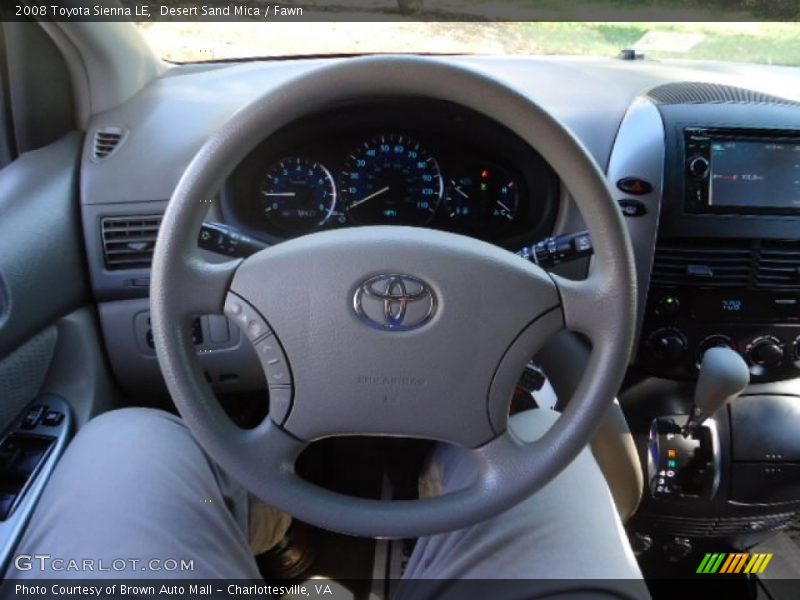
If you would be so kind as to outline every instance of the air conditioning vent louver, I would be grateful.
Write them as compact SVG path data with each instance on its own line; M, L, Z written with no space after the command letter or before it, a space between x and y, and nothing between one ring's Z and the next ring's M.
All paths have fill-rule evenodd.
M762 531L779 530L785 528L791 524L797 513L788 512L744 517L695 517L664 515L654 516L649 519L649 524L655 532L690 537L722 537L745 534Z
M800 241L764 240L761 245L758 261L756 276L756 285L763 288L800 289Z
M93 159L97 163L105 160L111 156L117 151L128 135L128 131L125 128L113 126L109 126L97 130L94 136Z
M746 286L749 282L754 255L753 245L747 240L716 240L689 239L685 240L663 240L658 243L655 253L651 281L652 285L659 287L687 286L702 287L735 287Z
M137 217L109 217L102 219L101 225L103 245L106 267L110 270L145 268L149 268L152 261L153 252L161 219L161 215L148 215Z

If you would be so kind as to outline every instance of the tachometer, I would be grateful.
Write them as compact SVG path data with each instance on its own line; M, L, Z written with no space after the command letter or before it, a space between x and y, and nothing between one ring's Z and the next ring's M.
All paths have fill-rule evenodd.
M443 195L443 182L437 161L415 139L399 134L388 134L376 137L364 143L347 157L339 182L344 210L352 221L361 224L386 224L425 225L431 220Z
M324 225L334 211L336 200L336 190L334 181L328 170L322 165L309 159L297 157L289 157L281 160L270 167L265 174L260 189L263 213L268 222L284 232L295 233Z

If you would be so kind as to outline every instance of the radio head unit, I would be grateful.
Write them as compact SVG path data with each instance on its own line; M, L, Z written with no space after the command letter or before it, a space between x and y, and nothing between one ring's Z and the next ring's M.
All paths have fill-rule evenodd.
M685 211L689 213L775 215L800 215L800 130L771 130L708 128L691 127L684 129L684 151Z

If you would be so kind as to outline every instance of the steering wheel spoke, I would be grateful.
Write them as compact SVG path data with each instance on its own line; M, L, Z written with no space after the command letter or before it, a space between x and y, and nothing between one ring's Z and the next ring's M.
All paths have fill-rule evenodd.
M239 259L216 263L195 255L185 259L181 283L181 293L183 297L183 307L187 314L217 314L222 312L228 290L235 273L243 259Z
M603 270L594 268L586 279L578 280L568 279L555 274L550 274L557 287L560 297L565 329L586 335L593 342L607 333L609 319L614 319L620 308L620 304L624 298L614 286L611 280ZM632 313L630 319L636 318Z

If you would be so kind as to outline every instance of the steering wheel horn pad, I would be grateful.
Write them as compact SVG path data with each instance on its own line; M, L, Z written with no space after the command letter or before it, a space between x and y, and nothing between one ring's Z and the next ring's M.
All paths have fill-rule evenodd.
M341 532L367 536L416 537L468 526L504 511L544 486L585 447L622 381L633 340L636 290L633 259L624 224L600 170L581 144L559 123L534 103L482 73L430 58L383 56L338 61L290 81L232 116L204 145L183 174L163 217L154 255L151 292L151 316L157 355L169 392L186 423L208 454L255 495L303 520ZM595 254L588 278L578 282L551 275L504 249L463 236L412 227L358 227L318 233L287 241L242 260L211 264L201 257L196 240L208 205L202 202L255 146L284 125L336 103L389 96L423 96L458 103L478 111L513 130L548 161L573 195L593 238ZM340 435L412 436L444 441L462 448L475 463L476 480L464 489L436 498L387 502L341 495L301 479L294 471L294 460L311 440ZM254 429L240 430L226 417L201 371L190 336L193 316L225 311L255 345L270 387L270 416ZM542 438L524 443L505 427L513 388L526 362L558 331L565 329L582 332L594 346L589 363L564 413Z
M280 370L284 359L276 356L279 344L294 375L292 406L284 420L277 420L291 434L303 440L350 434L414 436L445 441L470 448L485 444L505 430L505 422L492 423L489 415L498 411L487 403L491 399L507 412L507 398L489 395L490 384L509 346L531 322L560 306L555 284L543 271L507 251L466 237L406 227L360 227L304 236L259 253L244 261L235 273L230 289L264 317L273 335L265 338L262 330L255 333L256 350L263 346ZM359 317L353 301L368 280L382 277L382 271L389 286L405 287L401 273L418 282L420 291L429 287L436 301L432 316L411 330L375 328ZM384 302L390 315L404 309L401 292L390 289ZM538 348L528 347L527 356L532 356ZM271 386L282 384L269 378Z

